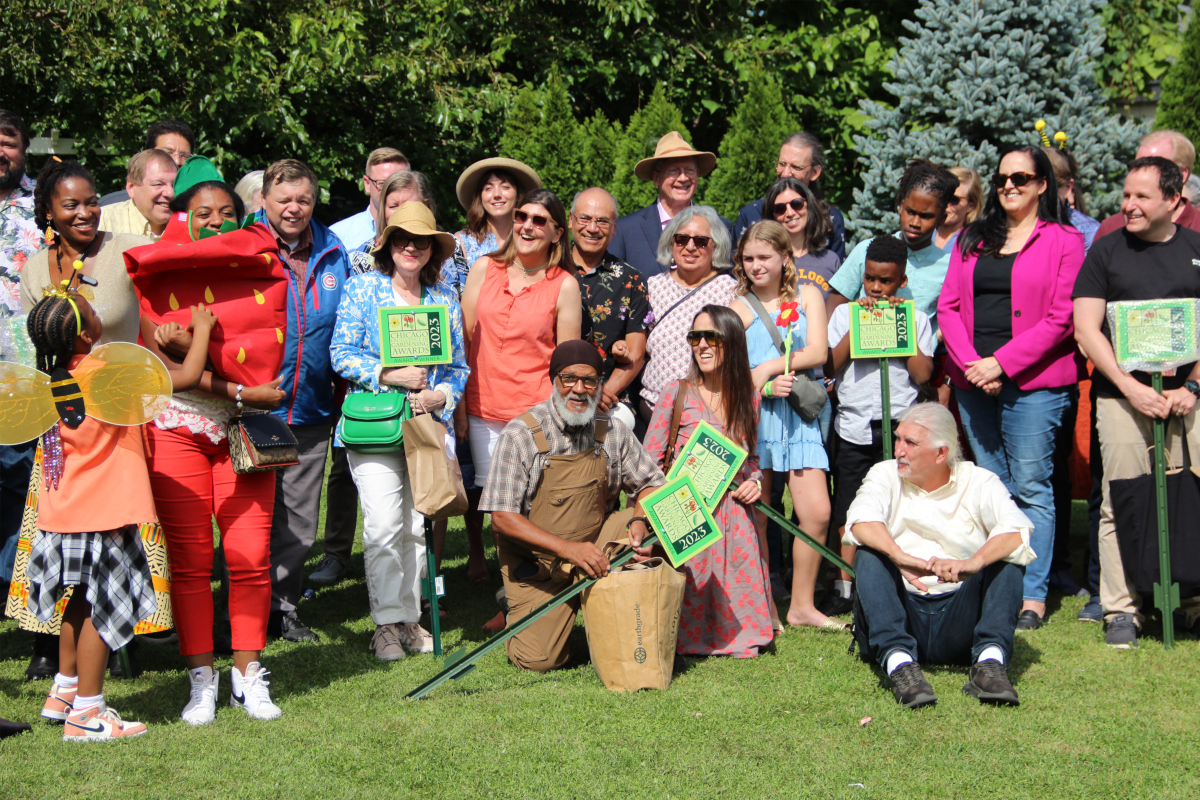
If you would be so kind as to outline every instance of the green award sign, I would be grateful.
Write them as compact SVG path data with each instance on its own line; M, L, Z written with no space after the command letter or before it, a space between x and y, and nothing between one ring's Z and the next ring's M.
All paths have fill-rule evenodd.
M667 554L673 566L678 567L697 554L720 540L724 536L689 476L682 475L672 480L642 501L642 507Z
M452 363L452 346L448 321L448 307L444 305L422 305L406 307L389 307L379 309L381 361L384 368L404 366L426 366Z
M1190 298L1173 300L1129 301L1109 303L1108 314L1113 337L1113 344L1118 363L1126 370L1162 371L1195 360L1197 348L1196 313L1196 301Z
M747 452L722 435L708 423L702 421L677 457L668 475L668 480L684 475L689 477L710 511L714 510L747 457Z
M869 309L853 303L849 311L850 333L850 355L851 359L870 358L909 357L917 354L915 309L913 301L905 301L893 307L883 302Z

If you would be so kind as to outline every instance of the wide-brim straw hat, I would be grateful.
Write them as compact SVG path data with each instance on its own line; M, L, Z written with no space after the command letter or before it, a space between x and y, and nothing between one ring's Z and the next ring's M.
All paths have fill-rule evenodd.
M437 230L433 214L423 203L410 201L400 205L389 218L377 245L370 250L373 254L388 246L392 234L399 231L415 236L429 236L439 244L443 260L454 253L454 239L451 234Z
M460 176L456 185L456 195L463 209L468 209L480 190L480 181L488 173L494 170L501 170L512 174L520 183L519 194L543 187L542 181L535 170L523 163L513 159L497 157L482 160L470 165Z
M637 163L634 169L635 176L643 180L652 180L655 164L658 160L686 157L695 157L699 176L703 177L711 172L715 168L716 160L716 155L711 152L694 150L677 131L671 131L658 140L654 156L642 160Z

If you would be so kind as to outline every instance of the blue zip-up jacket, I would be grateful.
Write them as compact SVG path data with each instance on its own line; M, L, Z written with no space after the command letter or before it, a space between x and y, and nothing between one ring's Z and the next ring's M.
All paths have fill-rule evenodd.
M335 383L339 378L331 363L330 346L343 289L351 273L347 251L338 237L314 218L310 223L313 243L304 286L299 286L292 272L286 269L289 292L285 353L279 377L283 379L280 388L287 393L283 403L273 412L291 424L301 425L331 423L337 419L340 409L335 402ZM259 210L254 221L267 225L264 210Z

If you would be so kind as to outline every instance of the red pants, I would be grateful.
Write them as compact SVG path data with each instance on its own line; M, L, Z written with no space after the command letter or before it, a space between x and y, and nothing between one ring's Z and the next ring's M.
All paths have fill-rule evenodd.
M270 564L270 540L276 481L274 472L234 474L226 442L214 446L207 436L194 434L184 428L163 431L152 424L146 426L149 440L147 460L157 513L166 538L171 574L171 604L182 656L213 652L212 632L214 612L211 586L214 549L212 519L215 515L229 571L229 602L233 650L256 651L264 648L271 601Z

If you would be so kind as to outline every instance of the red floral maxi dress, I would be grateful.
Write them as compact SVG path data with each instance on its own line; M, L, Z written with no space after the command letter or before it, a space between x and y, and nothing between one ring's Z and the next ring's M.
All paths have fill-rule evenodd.
M723 533L723 539L684 563L687 582L679 626L678 653L688 655L732 655L740 657L753 657L774 639L767 602L767 571L750 508L732 499L727 491L713 515ZM672 382L663 389L653 413L644 444L659 466L663 465L675 399L680 383ZM676 456L703 420L724 434L724 426L692 389L686 396L676 443ZM734 489L743 482L761 477L756 457L750 456L730 486Z

